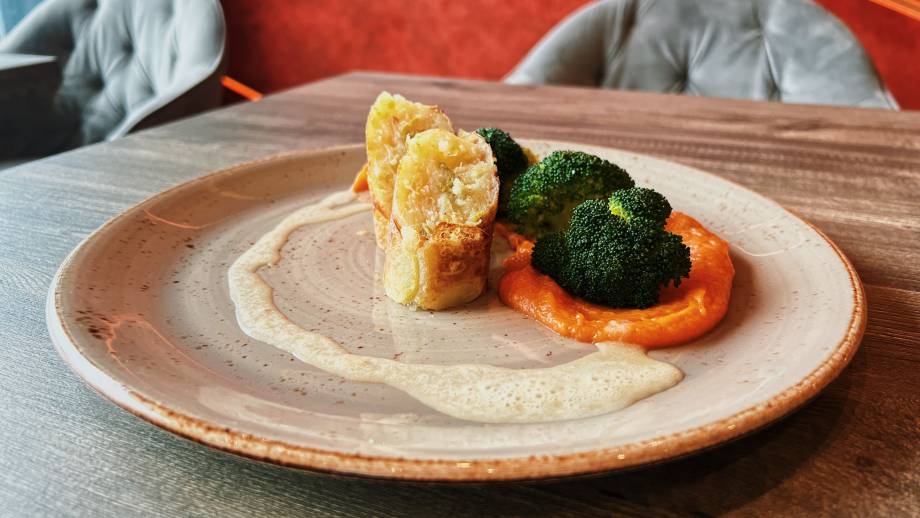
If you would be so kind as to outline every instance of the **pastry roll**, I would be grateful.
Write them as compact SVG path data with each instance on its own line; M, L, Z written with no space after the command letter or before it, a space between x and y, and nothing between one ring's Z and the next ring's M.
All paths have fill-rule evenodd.
M384 273L384 285L387 295L395 301L425 309L438 310L468 302L479 296L485 288L489 265L492 229L498 202L499 184L491 148L478 134L462 132L458 135L442 129L431 129L409 138L406 151L399 163L394 185L393 202L389 222Z
M401 96L382 92L371 107L368 116L365 130L367 158L367 179L374 207L375 236L379 247L385 248L387 228L392 204L393 184L398 165L406 149L406 142L409 137L425 130L436 128L453 131L450 119L437 107L409 101Z

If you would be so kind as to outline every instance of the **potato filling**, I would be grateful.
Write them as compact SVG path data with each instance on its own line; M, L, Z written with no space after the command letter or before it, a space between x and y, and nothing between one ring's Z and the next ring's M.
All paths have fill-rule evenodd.
M439 223L468 226L478 226L491 211L497 191L494 165L491 161L491 152L486 142L475 133L462 133L458 136L443 130L427 130L410 139L408 150L400 164L396 182L395 210L401 215L400 224L419 226L424 234L432 234Z

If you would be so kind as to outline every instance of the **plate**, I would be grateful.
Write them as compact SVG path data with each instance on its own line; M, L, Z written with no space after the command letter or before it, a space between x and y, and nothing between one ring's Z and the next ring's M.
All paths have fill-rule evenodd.
M667 196L676 210L688 213L729 241L737 273L728 316L717 328L692 344L651 352L652 357L677 365L686 375L680 384L617 412L584 419L536 424L484 424L448 418L389 386L348 381L310 367L278 349L251 339L240 330L228 292L228 266L291 211L347 187L365 159L362 145L303 152L265 159L196 179L154 196L115 218L87 238L63 263L48 294L47 321L57 351L82 378L111 401L156 425L203 444L256 459L313 470L413 480L523 480L616 470L674 458L721 443L775 421L813 397L843 369L857 349L865 324L865 301L859 278L840 250L815 228L764 197L713 175L671 162L607 148L543 141L522 141L540 155L559 149L576 149L599 155L623 166L640 185L653 187ZM570 361L594 350L592 346L566 340L501 304L491 291L468 306L444 312L411 311L388 300L382 292L370 213L301 228L291 236L280 263L262 274L274 288L276 305L295 323L325 333L354 353L424 363L484 363L517 368L538 368Z

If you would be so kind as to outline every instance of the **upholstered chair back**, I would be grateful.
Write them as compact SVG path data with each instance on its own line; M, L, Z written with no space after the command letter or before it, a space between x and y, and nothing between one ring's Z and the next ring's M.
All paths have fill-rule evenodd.
M897 108L859 42L841 22L810 0L605 0L585 7L554 27L505 80L517 84L573 84L622 89L801 103Z
M132 130L161 123L218 105L221 99L220 78L224 68L225 26L221 7L217 0L45 0L0 42L0 52L55 55L62 69L62 81L48 113L32 113L32 118L44 119L42 141L29 143L30 152L46 153L122 136Z

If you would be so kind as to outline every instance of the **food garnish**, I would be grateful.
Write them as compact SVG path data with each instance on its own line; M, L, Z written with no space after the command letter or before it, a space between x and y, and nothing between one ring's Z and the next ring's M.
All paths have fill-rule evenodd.
M719 323L726 314L731 294L734 271L728 244L691 217L675 211L667 221L666 230L681 237L684 244L688 246L693 267L690 277L682 281L679 287L669 286L661 290L658 304L644 309L621 309L592 303L572 295L547 275L541 273L530 263L534 242L525 237L514 233L504 225L496 225L498 235L505 235L517 252L504 261L505 273L500 281L499 296L505 304L531 317L561 335L588 343L618 341L653 348L680 345L703 335Z
M538 163L529 167L514 183L509 194L507 213L508 220L519 225L520 229L525 235L538 238L544 235L564 229L575 207L590 199L605 199L618 189L633 187L634 182L624 169L606 160L580 151L555 151Z
M500 129L494 128L479 128L475 132L483 137L490 146L494 155L499 177L501 184L499 204L499 215L503 215L506 210L511 188L515 180L527 169L530 164L529 158L522 147L507 133Z
M649 189L632 188L614 192L609 200L587 200L574 209L568 228L563 231L545 235L537 240L533 249L532 262L536 269L552 278L565 290L588 301L616 308L646 308L658 304L660 288L673 283L675 287L691 272L690 249L682 243L681 237L664 230L664 224L671 211L671 207L662 195Z

